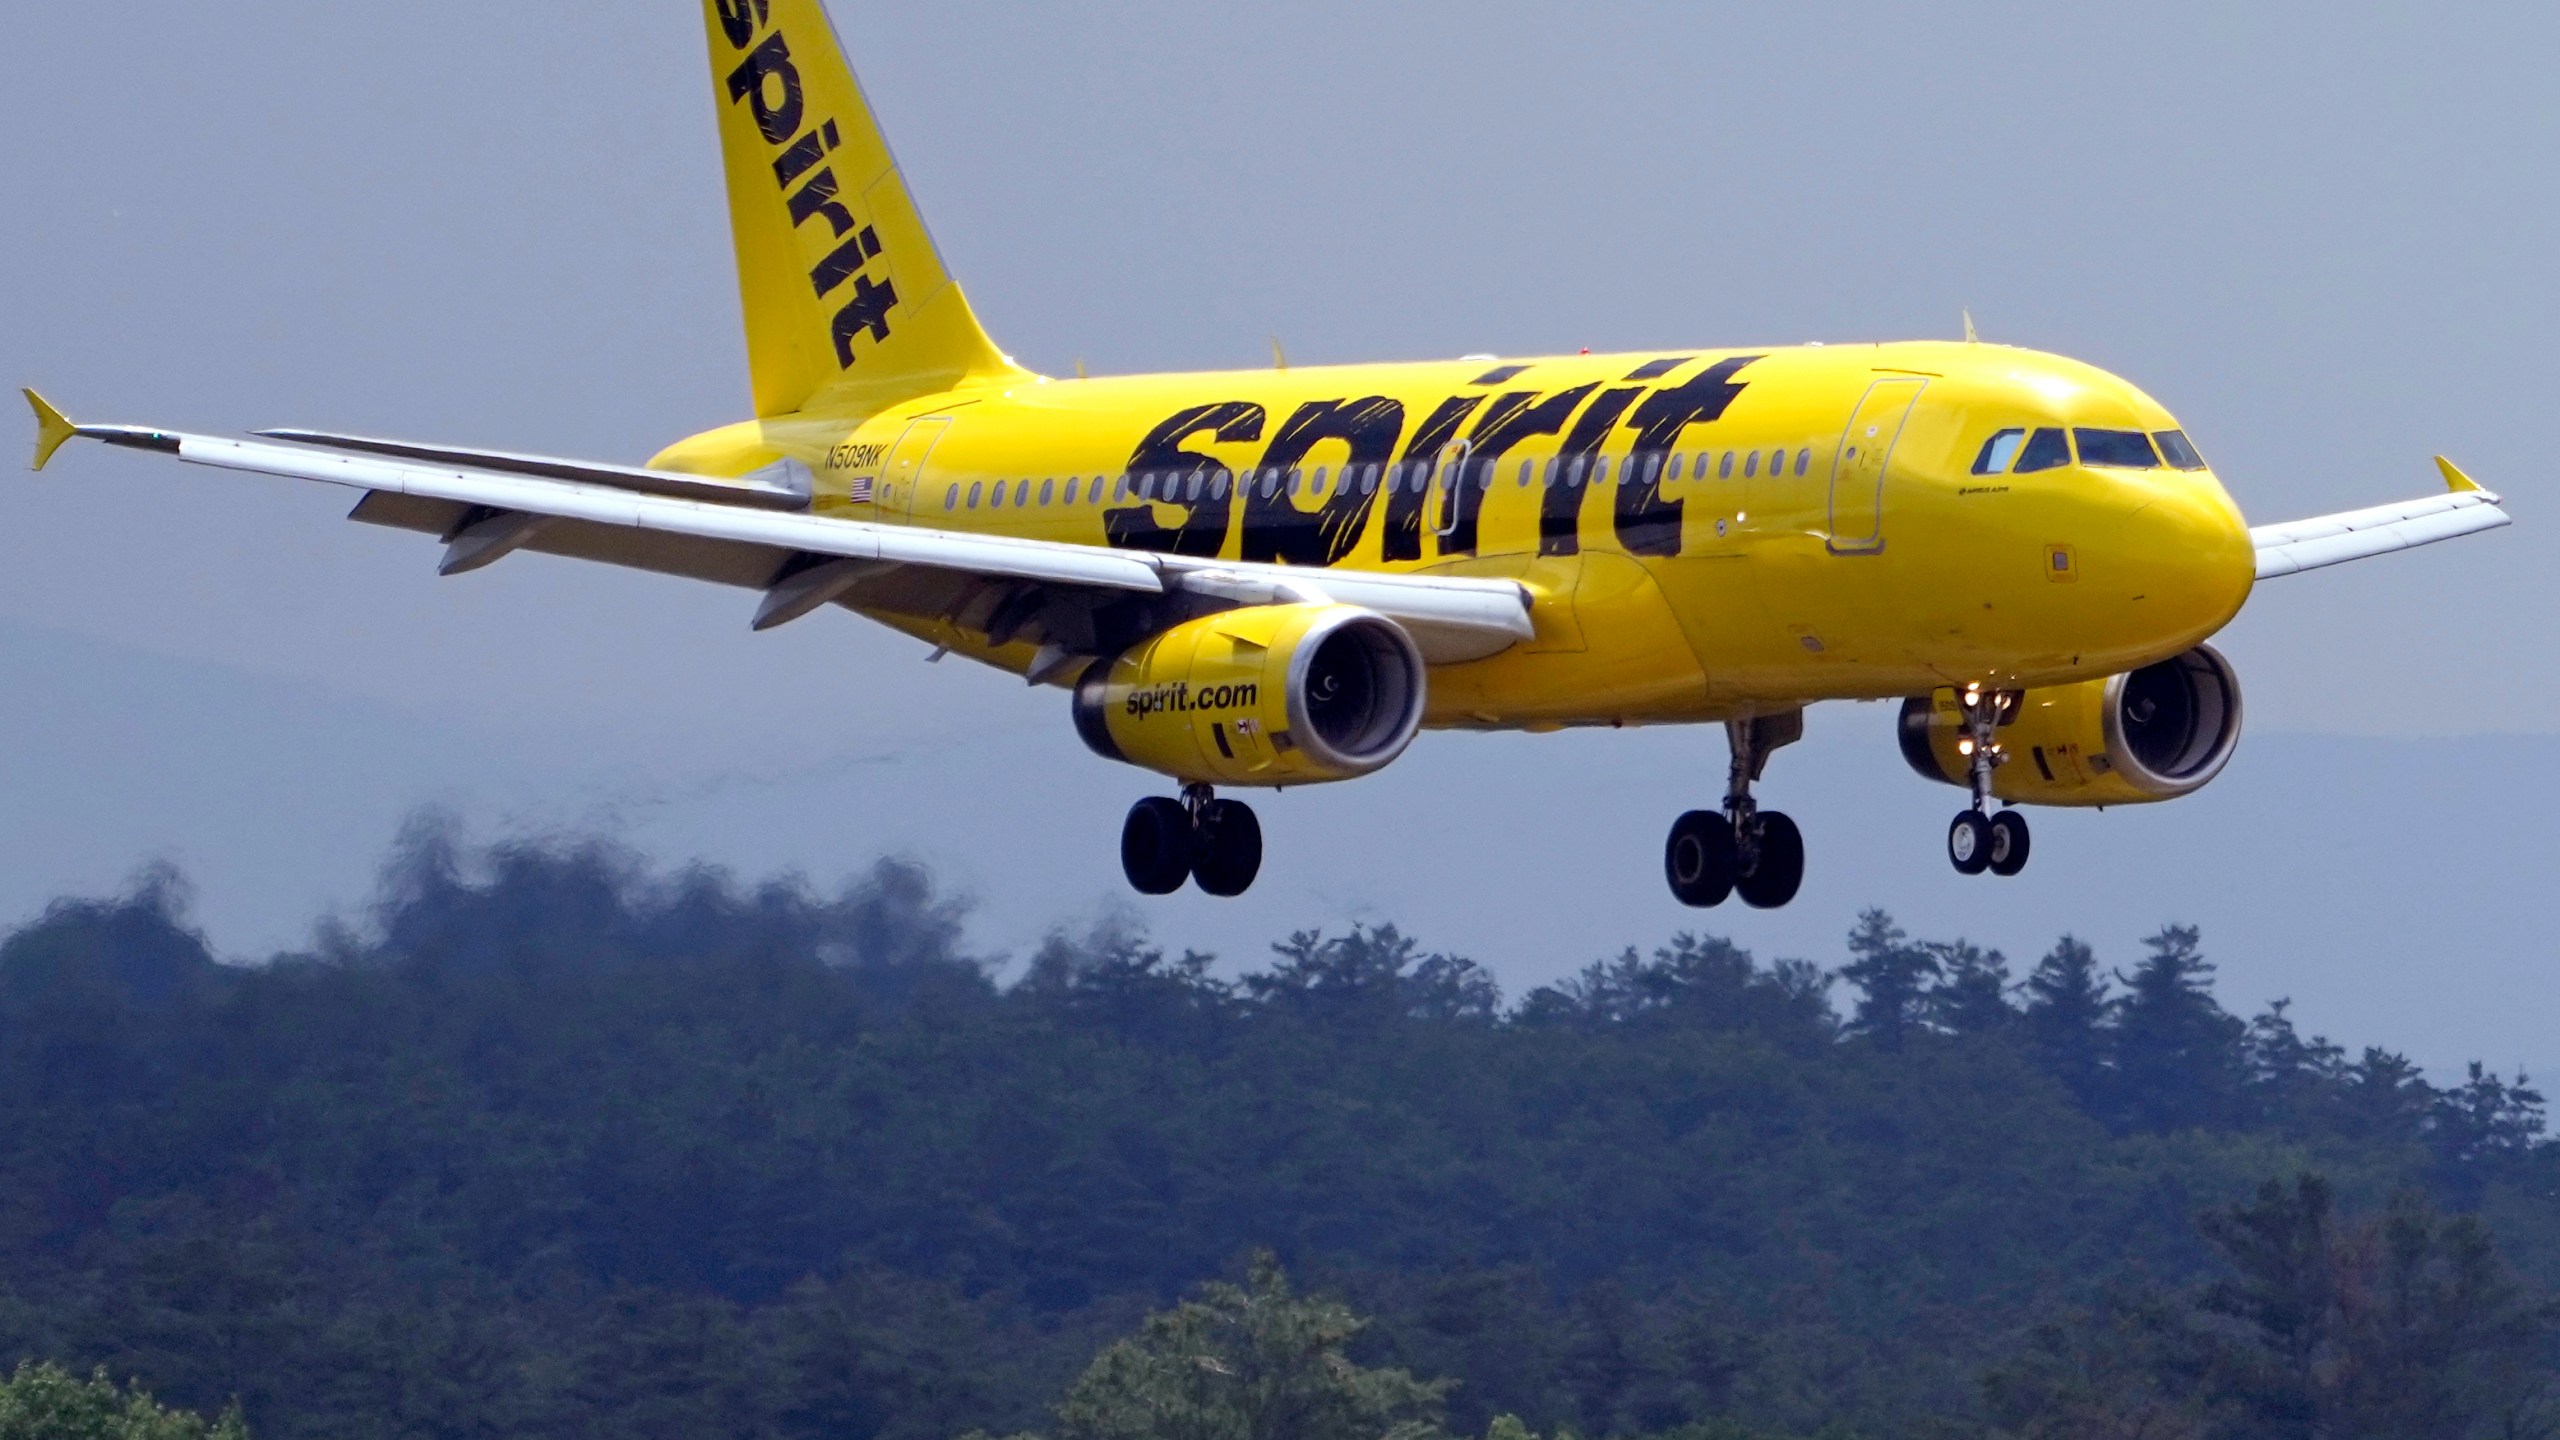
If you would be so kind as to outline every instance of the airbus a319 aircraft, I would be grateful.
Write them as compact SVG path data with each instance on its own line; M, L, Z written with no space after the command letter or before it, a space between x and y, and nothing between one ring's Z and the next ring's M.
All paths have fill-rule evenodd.
M1773 751L1800 738L1805 706L1821 700L1900 700L1899 745L1919 773L1969 792L1946 837L1956 870L2016 875L2029 857L2024 805L2131 805L2187 795L2221 771L2241 734L2241 686L2208 641L2264 580L2507 524L2498 500L2441 458L2442 494L2297 523L2251 528L2172 414L2125 380L2063 357L1971 341L1689 349L1087 379L1034 375L995 347L942 262L818 0L704 0L757 418L676 442L641 468L296 430L238 439L69 421L38 397L38 470L73 436L365 491L351 518L438 537L449 576L529 551L635 567L756 590L757 631L839 605L965 657L1070 693L1072 722L1092 750L1178 781L1179 796L1140 799L1121 830L1124 872L1140 892L1244 893L1263 860L1255 813L1215 791L1355 780L1394 762L1420 731L1722 722L1732 753L1722 804L1678 816L1664 852L1669 888L1687 905L1785 905L1806 863L1799 828L1753 796Z

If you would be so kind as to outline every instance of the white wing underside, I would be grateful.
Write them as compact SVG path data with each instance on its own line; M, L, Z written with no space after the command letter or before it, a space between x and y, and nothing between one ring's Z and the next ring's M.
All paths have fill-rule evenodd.
M1405 627L1431 664L1483 659L1534 636L1531 589L1507 579L1324 570L1222 561L777 512L766 494L736 504L633 491L612 467L586 467L604 483L585 483L410 456L363 453L118 426L82 426L77 433L110 443L168 453L193 464L349 486L370 492L351 518L445 537L447 573L478 568L518 549L577 557L764 590L759 629L831 603L985 630L1014 625L1005 616L1062 611L1069 621L1116 597L1172 596L1211 606L1322 599L1371 609ZM1072 678L1062 664L1034 678ZM682 490L685 477L665 476L662 489ZM1062 662L1077 649L1071 637L1057 649Z
M2251 529L2256 552L2256 576L2261 580L2389 553L2509 525L2512 518L2500 507L2498 495L2474 488L2411 501Z

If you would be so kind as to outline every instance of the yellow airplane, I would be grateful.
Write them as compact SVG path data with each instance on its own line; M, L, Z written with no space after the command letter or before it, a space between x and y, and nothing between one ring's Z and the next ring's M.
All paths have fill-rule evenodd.
M1901 699L1900 746L1923 775L1970 789L1947 840L1957 870L2017 874L2029 851L2021 805L2143 804L2191 793L2223 769L2242 728L2238 678L2206 641L2238 613L2256 581L2508 524L2499 502L2442 459L2442 495L2253 530L2169 412L2125 380L2073 360L1967 341L1716 348L1067 380L1030 373L995 347L942 262L818 0L704 0L757 418L677 442L640 468L286 429L243 440L71 422L37 396L39 470L72 436L366 491L351 518L438 536L451 575L527 550L637 567L758 590L757 631L836 605L1072 696L1072 721L1093 750L1178 780L1182 797L1141 799L1123 825L1121 861L1138 891L1242 894L1262 863L1254 812L1212 789L1346 781L1390 764L1423 728L1517 729L1723 722L1732 752L1723 805L1679 816L1665 850L1668 884L1686 904L1784 905L1800 886L1805 850L1797 826L1752 797L1773 751L1801 737L1804 707L1819 700Z

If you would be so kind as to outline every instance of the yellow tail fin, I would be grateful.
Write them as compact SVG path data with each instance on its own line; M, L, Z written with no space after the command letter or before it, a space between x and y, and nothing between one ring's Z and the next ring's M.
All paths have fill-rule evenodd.
M959 286L949 278L819 0L704 0L757 415L767 418L806 409L861 414L978 379L1021 374L983 332Z

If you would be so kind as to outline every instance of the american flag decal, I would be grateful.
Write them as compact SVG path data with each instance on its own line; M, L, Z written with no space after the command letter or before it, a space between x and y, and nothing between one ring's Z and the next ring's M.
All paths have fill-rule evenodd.
M850 483L850 499L855 503L870 503L873 498L874 481L872 477L864 476L852 479Z

